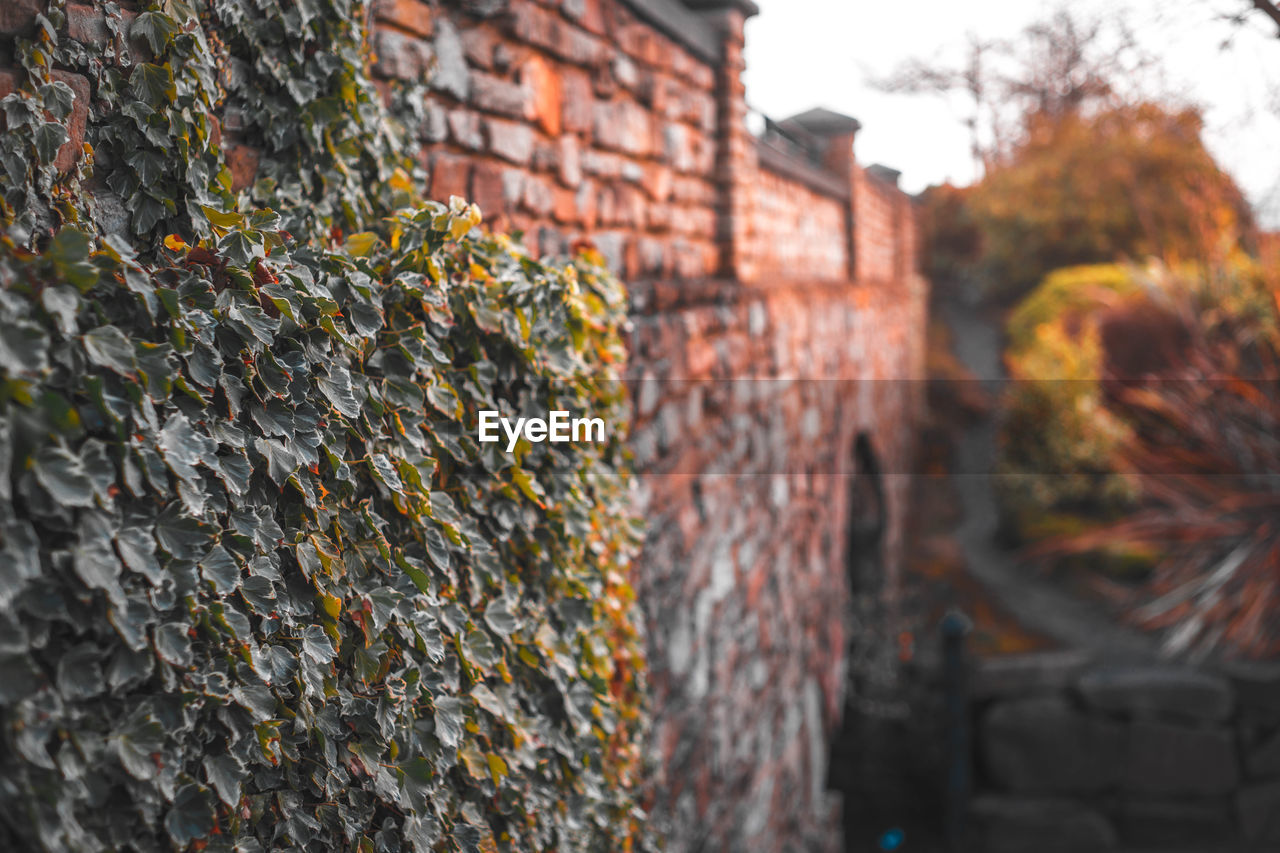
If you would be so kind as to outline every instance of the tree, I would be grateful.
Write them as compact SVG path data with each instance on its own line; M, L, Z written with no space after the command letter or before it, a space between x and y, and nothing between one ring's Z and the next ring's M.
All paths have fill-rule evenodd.
M981 266L998 294L1016 295L1037 284L1050 270L1067 266L1155 256L1171 262L1219 260L1252 232L1252 218L1243 194L1207 151L1201 138L1203 123L1197 110L1173 109L1152 102L1112 107L1091 115L1034 113L1027 116L1025 136L969 193L970 211L984 238Z
M1010 40L982 39L973 34L967 35L963 61L957 64L917 58L906 61L887 76L872 82L883 91L902 94L962 95L972 104L964 122L969 131L975 164L984 169L1014 146L1026 128L1028 116L1060 118L1081 113L1093 108L1137 99L1147 82L1147 72L1156 61L1141 49L1124 17L1088 17L1062 7L1049 17L1027 26L1018 38Z

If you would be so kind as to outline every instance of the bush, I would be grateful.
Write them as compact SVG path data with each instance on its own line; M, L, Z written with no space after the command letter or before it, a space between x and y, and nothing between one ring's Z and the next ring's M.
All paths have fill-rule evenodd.
M1012 382L1003 399L999 466L1002 501L1013 526L1022 536L1036 537L1047 524L1051 529L1070 522L1059 514L1107 515L1127 506L1134 496L1131 486L1115 473L1112 456L1128 427L1105 408L1102 390L1103 355L1098 320L1104 309L1138 297L1140 290L1130 270L1117 266L1090 266L1055 271L1013 311L1009 318L1006 360Z
M107 46L57 44L60 14L14 51L26 74L19 91L4 98L5 235L0 240L0 833L5 849L619 850L648 844L633 797L643 728L643 668L625 575L638 540L620 430L598 445L521 444L511 456L472 440L480 408L518 415L563 408L623 425L623 291L588 258L560 268L536 262L505 238L479 234L473 206L415 201L410 161L399 153L405 114L386 110L361 67L361 9L333 0L302 21L292 5L218 3L199 19L179 3L145 11L132 26L153 61L130 65ZM266 178L237 197L207 116L225 102L256 100L245 132L259 135ZM88 141L97 158L64 175L52 165L71 104L51 65L97 74ZM216 69L233 65L241 71L230 94L218 89ZM125 229L102 199L107 187L124 199ZM282 210L247 209L275 193Z

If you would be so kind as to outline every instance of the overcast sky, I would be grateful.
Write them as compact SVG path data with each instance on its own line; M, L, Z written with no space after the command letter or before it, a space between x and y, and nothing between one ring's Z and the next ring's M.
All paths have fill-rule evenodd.
M880 162L903 171L902 185L911 192L945 180L965 184L974 177L962 99L880 94L868 85L868 77L885 74L910 57L960 60L967 32L986 38L1011 37L1060 6L1052 0L917 0L911 4L864 0L756 0L762 13L748 23L746 87L750 106L778 119L817 105L856 116L864 124L856 143L859 162ZM1234 175L1270 227L1280 227L1280 42L1274 26L1260 19L1244 30L1221 20L1222 13L1248 5L1248 0L1073 0L1072 9L1105 13L1125 9L1144 47L1162 61L1166 86L1204 109L1207 142L1221 164Z

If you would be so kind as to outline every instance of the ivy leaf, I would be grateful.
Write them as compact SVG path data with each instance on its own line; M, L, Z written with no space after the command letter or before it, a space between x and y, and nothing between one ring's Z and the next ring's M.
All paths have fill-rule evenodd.
M303 651L306 656L316 663L327 663L333 660L337 654L331 639L325 632L323 628L317 625L310 625L302 631L303 641Z
M242 764L235 758L230 755L204 757L203 764L207 779L217 792L220 799L229 807L235 808L240 802L241 781L247 774Z
M92 330L84 335L85 352L93 363L112 370L126 377L132 377L135 373L134 346L127 336L118 328L112 325L107 325Z
M105 691L106 685L100 661L101 653L91 644L82 644L66 651L58 661L56 682L59 692L65 697L76 699L87 699L98 695Z
M499 636L508 637L518 629L519 622L509 609L509 602L504 599L495 599L486 608L484 615L485 623Z
M38 690L43 678L27 655L0 655L0 706L14 706L19 701Z
M184 847L199 838L203 838L213 830L215 823L214 804L208 790L198 785L185 785L177 790L171 808L165 818L164 823L166 829L175 842Z
M49 339L45 332L33 324L23 321L8 321L0 318L0 367L13 376L29 375L41 373L48 368L48 357Z
M33 472L40 483L58 503L67 506L89 507L93 504L93 484L80 458L60 445L47 445L39 450L33 461Z
M247 267L252 259L265 257L265 248L260 240L254 240L251 232L239 230L232 230L225 235L218 241L218 251L232 264L243 267Z
M218 594L224 595L234 591L238 585L240 578L240 568L236 561L228 551L220 545L215 545L201 561L200 566L202 576L211 583Z
M159 770L153 756L164 747L164 733L158 722L143 715L137 715L128 721L123 729L112 737L116 754L128 773L138 780L146 781L154 778Z
M192 649L187 625L179 622L171 622L158 627L155 632L155 643L157 652L162 659L171 664L184 667L190 665L192 661Z
M319 377L317 381L321 391L339 412L349 418L357 418L360 413L360 405L356 398L350 374L346 369L339 365L330 365L327 375Z
M463 722L462 703L460 698L452 696L440 696L433 699L436 734L442 745L451 750L456 750L460 742L463 730Z
M155 556L156 542L149 529L135 526L121 528L115 535L116 548L127 568L144 576L154 585L159 585L163 579L163 574Z
M180 31L176 22L170 16L154 11L146 11L136 17L130 28L130 36L144 38L150 47L152 54L158 56L162 54L169 40Z
M135 95L141 100L153 106L160 106L176 97L176 88L170 67L149 63L138 63L128 81Z
M370 455L370 467L377 479L388 488L396 493L403 494L403 485L395 468L385 454L375 453Z
M56 158L58 151L69 139L68 133L65 127L55 122L45 122L37 128L33 140L40 160L47 164L52 164Z

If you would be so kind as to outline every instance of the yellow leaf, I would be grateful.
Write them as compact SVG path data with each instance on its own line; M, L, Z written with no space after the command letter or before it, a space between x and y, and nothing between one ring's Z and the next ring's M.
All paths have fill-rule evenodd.
M244 222L244 217L241 213L222 211L202 204L201 208L207 218L212 224L221 228L228 228L240 225Z
M164 243L165 247L171 250L178 251L189 248L187 243L177 234L170 234L164 238Z
M496 754L490 753L487 758L490 773L495 784L498 784L508 773L508 769L504 760Z
M347 238L344 248L351 254L358 257L363 257L368 256L375 244L379 239L377 234L373 232L360 232L351 235Z

